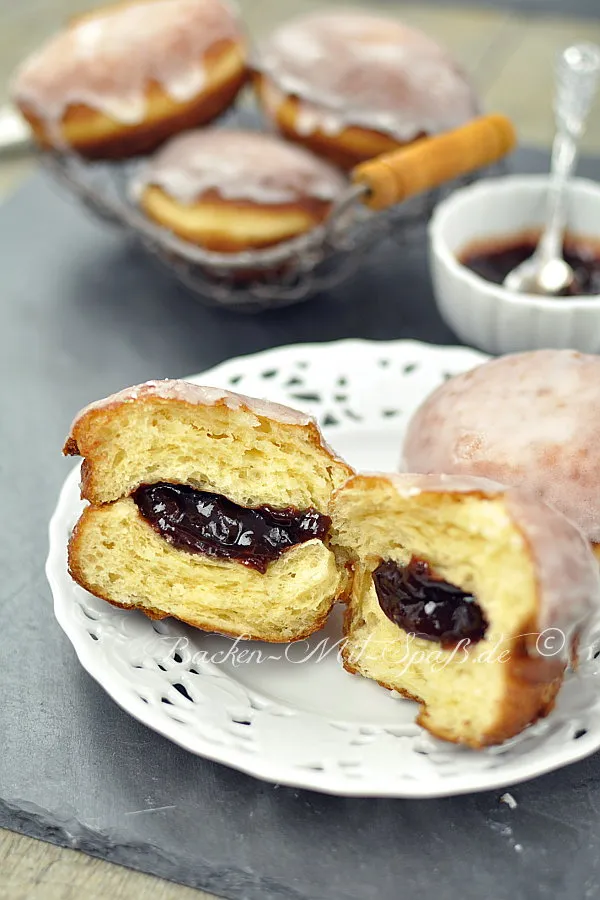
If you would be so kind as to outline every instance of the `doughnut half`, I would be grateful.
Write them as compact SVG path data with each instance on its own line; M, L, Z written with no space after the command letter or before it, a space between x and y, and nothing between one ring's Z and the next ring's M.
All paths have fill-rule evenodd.
M155 618L172 616L204 630L275 642L295 640L320 628L336 599L343 596L347 586L347 573L330 548L326 514L331 493L353 471L330 451L313 420L292 409L216 389L169 380L132 387L86 408L76 418L63 452L82 456L82 497L89 501L73 533L69 546L69 567L72 577L84 588L118 606L138 609ZM211 512L215 499L240 508L243 515L255 510L281 515L308 510L323 516L325 531L315 538L308 531L297 544L287 545L262 567L235 555L249 550L247 534L234 518L208 520L209 544L206 553L182 548L181 539L190 520L172 516L167 503L154 508L180 531L161 529L143 513L138 497L149 489L191 491L201 513Z
M78 17L23 63L13 79L12 92L14 100L29 123L39 144L46 149L72 150L88 158L117 159L148 152L178 131L211 121L231 104L247 78L247 43L236 17L224 0L129 0Z
M503 742L551 710L568 661L574 655L580 634L600 609L598 566L584 537L562 514L526 492L508 489L480 477L404 475L356 475L335 493L332 501L333 539L348 551L355 572L345 624L344 665L348 671L360 674L421 703L418 722L439 738L477 748Z
M329 11L311 13L280 25L261 46L254 69L254 85L264 111L285 135L346 168L394 149L418 138L452 129L476 116L478 108L472 88L446 50L420 31L407 27L396 19L350 10Z

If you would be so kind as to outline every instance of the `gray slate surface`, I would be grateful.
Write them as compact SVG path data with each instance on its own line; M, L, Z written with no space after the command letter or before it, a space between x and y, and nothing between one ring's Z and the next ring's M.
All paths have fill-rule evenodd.
M202 370L227 357L285 343L355 337L382 339L413 337L440 343L454 340L435 313L423 251L409 256L394 247L383 248L370 267L333 295L277 313L248 318L206 310L177 288L118 232L95 223L39 176L0 209L0 369L0 481L2 492L0 530L0 825L229 897L262 900L393 900L404 898L456 900L600 897L600 756L511 790L520 805L514 811L499 802L500 792L430 801L395 801L334 798L263 783L183 751L124 714L78 665L74 651L54 620L43 568L47 548L46 525L68 466L58 453L73 413L85 402L128 384L152 377L179 376ZM516 167L532 171L546 163L537 153L521 153ZM600 161L582 168L600 176Z

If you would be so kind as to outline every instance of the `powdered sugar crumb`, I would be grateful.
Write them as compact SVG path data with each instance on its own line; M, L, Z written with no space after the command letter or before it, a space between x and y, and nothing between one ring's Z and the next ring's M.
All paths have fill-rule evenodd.
M506 792L500 798L500 802L504 803L511 809L515 809L518 805L518 804L514 797L510 793ZM518 844L517 847L521 847Z

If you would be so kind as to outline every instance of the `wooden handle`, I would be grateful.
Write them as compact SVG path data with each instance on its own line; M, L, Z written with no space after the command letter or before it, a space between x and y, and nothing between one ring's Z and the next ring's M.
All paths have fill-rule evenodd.
M370 189L363 201L373 209L380 210L402 201L413 195L424 192L458 176L488 165L500 159L513 149L516 139L514 128L510 120L503 115L493 114L476 119L453 131L431 138L423 138L410 145L361 164L353 170L352 181L356 184L364 184Z

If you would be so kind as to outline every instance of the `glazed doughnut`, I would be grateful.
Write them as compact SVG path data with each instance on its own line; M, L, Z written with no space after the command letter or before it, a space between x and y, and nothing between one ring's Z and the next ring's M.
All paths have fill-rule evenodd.
M356 475L332 495L333 541L348 549L355 575L346 618L342 653L345 669L372 679L422 704L418 722L437 737L477 748L505 741L551 710L566 667L600 612L600 574L585 536L558 511L529 493L472 476L402 475Z
M275 136L258 133L213 128L185 133L174 138L151 159L133 183L131 191L146 215L187 241L214 251L235 252L269 246L301 234L315 227L325 219L333 202L348 184L341 173L303 148L290 144Z
M71 149L88 158L121 158L149 151L177 132L212 120L232 103L246 78L246 41L237 18L225 0L134 0L102 8L75 20L23 63L13 79L12 94L38 141L44 148Z
M449 380L430 395L412 418L405 438L403 468L415 472L439 472L480 475L513 486L526 486L556 506L578 526L594 544L600 544L600 357L567 350L541 350L500 357Z
M115 605L139 609L154 619L172 616L201 629L276 642L298 639L321 627L331 607L347 586L347 575L330 548L328 506L331 494L353 471L328 449L314 420L294 410L215 388L168 380L137 385L85 408L75 419L63 452L83 456L81 496L88 501L70 540L68 558L71 575L85 589Z
M448 53L427 36L394 20L356 11L329 11L313 13L281 25L261 46L255 66L254 84L264 111L286 136L302 143L346 168L394 149L419 137L449 130L477 115L477 104L471 87Z

